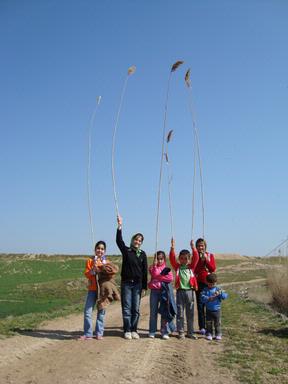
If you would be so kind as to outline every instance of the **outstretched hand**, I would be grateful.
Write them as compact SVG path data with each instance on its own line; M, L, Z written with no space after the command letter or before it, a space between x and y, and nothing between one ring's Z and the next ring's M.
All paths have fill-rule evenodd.
M174 238L171 238L171 248L175 248L175 242Z
M191 249L194 250L195 249L195 245L193 240L191 240L190 243Z
M119 215L117 215L117 221L118 227L121 227L122 225L122 217Z

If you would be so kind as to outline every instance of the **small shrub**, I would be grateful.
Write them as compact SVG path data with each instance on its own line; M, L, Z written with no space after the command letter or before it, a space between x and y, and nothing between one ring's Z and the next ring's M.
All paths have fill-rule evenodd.
M272 295L272 303L275 308L280 312L288 316L288 263L283 264L281 269L274 270L270 272L267 279L268 285Z

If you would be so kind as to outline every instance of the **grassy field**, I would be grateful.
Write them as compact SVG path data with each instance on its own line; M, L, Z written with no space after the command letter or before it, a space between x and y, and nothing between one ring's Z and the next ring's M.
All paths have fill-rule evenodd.
M253 384L272 383L283 384L288 382L288 323L286 319L276 314L266 306L240 297L239 294L229 290L230 297L223 305L223 315L222 320L224 331L224 340L225 350L223 355L219 356L219 364L228 368L235 373L239 381L248 384Z
M51 256L47 257L43 256L32 259L25 258L21 255L13 256L0 256L0 334L5 335L13 333L17 329L22 328L29 329L34 327L43 320L79 311L82 311L87 289L87 280L83 275L86 257ZM115 262L119 262L119 258L115 258Z

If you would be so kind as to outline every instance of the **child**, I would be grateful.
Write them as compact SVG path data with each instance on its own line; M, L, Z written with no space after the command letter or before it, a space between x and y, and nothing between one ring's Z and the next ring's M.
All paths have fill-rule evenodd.
M121 286L121 297L122 313L124 333L124 338L128 340L135 339L139 339L139 335L137 332L138 323L140 315L140 304L141 294L144 295L147 289L147 257L145 252L140 249L144 239L143 235L141 233L137 233L132 237L129 248L126 246L122 237L122 217L117 216L118 227L117 229L116 242L122 254Z
M85 271L84 273L88 280L88 286L87 284L88 291L84 311L84 335L79 338L82 340L91 340L93 337L92 314L94 308L96 303L98 291L97 276L101 269L101 266L107 262L105 255L106 247L106 243L103 241L98 241L95 246L95 256L90 257L87 261ZM95 338L100 341L103 337L104 327L105 309L97 310L97 316L95 330Z
M171 271L166 266L166 254L162 251L157 251L157 252L154 258L153 264L149 267L149 271L151 275L151 279L147 287L151 289L150 298L150 309L149 332L149 338L155 338L155 334L157 329L157 316L159 311L159 307L161 299L161 293L162 283L171 283L173 280L173 275ZM163 339L169 339L169 331L174 331L175 327L173 320L169 322L161 316L161 335Z
M202 290L207 286L206 278L209 273L215 272L216 268L216 264L214 255L206 251L207 247L207 244L205 240L200 237L196 242L196 250L198 254L198 262L195 268L195 273L197 280L198 286L198 290L196 293L197 306L198 314L198 319L199 329L201 334L205 335L206 331L205 318L205 306L200 298Z
M228 294L216 286L217 281L217 277L215 273L210 273L206 278L207 283L208 287L204 288L201 294L201 298L202 302L206 304L206 339L211 341L213 333L213 324L215 329L215 339L219 341L222 337L221 330L221 301L227 298Z
M190 261L191 256L189 250L182 250L179 255L179 264L176 260L175 251L175 242L172 237L171 244L171 248L169 257L171 265L176 272L175 284L176 290L177 318L177 328L180 340L185 338L184 329L184 308L186 313L187 327L187 337L194 339L198 339L194 334L194 290L197 290L197 281L194 275L194 268L198 261L198 254L194 245L193 241L189 242L193 251L193 259Z

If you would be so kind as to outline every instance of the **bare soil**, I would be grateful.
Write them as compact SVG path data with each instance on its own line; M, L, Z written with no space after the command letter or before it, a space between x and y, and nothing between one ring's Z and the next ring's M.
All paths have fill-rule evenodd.
M124 340L122 336L122 322L121 311L119 303L111 305L107 310L106 319L105 336L103 340L78 341L78 337L82 334L83 315L73 315L43 324L39 329L30 332L24 331L19 335L6 339L0 340L0 384L67 384L95 384L96 380L106 384L149 383L173 384L177 383L226 384L237 383L236 379L226 370L218 366L217 359L224 347L225 339L221 342L207 342L201 335L198 340L180 340L175 336L171 336L169 340L163 340L158 337L152 340L147 337L149 317L149 297L144 297L141 304L141 319L139 325L139 333L141 337L139 340Z

